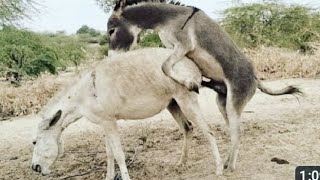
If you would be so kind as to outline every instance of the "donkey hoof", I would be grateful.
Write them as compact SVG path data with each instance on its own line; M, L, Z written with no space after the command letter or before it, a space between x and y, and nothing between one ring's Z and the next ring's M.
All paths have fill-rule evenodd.
M117 173L113 179L114 180L122 180L122 178L120 174L118 172L118 175Z
M185 165L186 164L186 160L180 159L179 162L174 166L179 167L181 167Z
M228 170L226 171L234 172L235 170L235 166L229 165L224 165L224 169Z
M217 170L215 174L218 176L222 176L223 175L223 171L221 170Z
M216 170L215 174L218 176L224 175L223 174L224 167L222 162L221 162L217 164L216 165Z

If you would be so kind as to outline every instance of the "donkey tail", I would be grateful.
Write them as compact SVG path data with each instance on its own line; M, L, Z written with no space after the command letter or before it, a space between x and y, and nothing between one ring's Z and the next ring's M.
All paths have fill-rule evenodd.
M258 82L258 87L257 85L258 89L259 89L264 93L274 96L283 95L287 94L298 95L302 96L303 94L303 93L300 88L293 86L288 86L284 88L278 90L274 90L265 86L259 81Z

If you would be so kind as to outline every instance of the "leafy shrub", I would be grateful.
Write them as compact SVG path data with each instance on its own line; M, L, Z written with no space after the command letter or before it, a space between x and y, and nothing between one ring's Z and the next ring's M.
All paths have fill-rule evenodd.
M273 2L261 3L249 4L230 8L224 11L224 17L222 24L225 29L240 46L249 47L256 47L260 45L283 47L288 48L299 49L303 51L308 50L308 42L319 40L320 24L319 11L315 11L307 7L299 5L286 5Z
M100 46L99 51L99 53L103 56L108 56L108 47L106 46Z
M95 44L100 43L100 36L94 37L89 34L78 34L77 36L80 42L81 41L83 43L91 44Z
M96 37L100 35L100 32L94 29L87 26L88 25L84 25L75 33L80 34L88 34L93 37Z
M144 34L139 43L140 46L145 47L163 47L163 43L162 45L159 35L156 33L148 33Z
M102 45L100 46L105 45L108 43L108 37L105 33L104 35L101 35L99 39L99 45Z
M57 68L64 68L68 65L79 64L84 59L85 55L83 48L83 44L74 38L65 36L61 34L53 36L51 35L38 34L25 30L19 30L15 28L5 27L0 32L0 53L0 76L4 76L7 71L11 71L18 72L23 75L32 76L38 76L41 72L47 71L54 74L57 73Z

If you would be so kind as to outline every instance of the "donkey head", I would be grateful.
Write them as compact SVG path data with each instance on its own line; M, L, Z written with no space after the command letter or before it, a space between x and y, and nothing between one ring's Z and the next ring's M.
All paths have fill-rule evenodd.
M62 111L58 110L54 115L47 118L40 123L38 127L36 136L33 140L34 148L32 160L32 169L37 172L41 173L44 175L50 174L51 170L50 169L60 154L62 154L62 150L63 148L61 138L60 138L62 130L61 123L57 122L61 121Z
M113 12L108 22L109 51L109 55L113 54L115 52L123 51L127 51L135 47L136 46L141 29L136 26L132 24L124 18L122 17L122 13L126 7L127 6L132 4L127 2L126 0L119 0L117 2Z
M130 13L128 13L129 8L135 4L146 2L149 3L164 3L166 0L118 0L114 8L112 15L108 21L109 49L109 55L117 51L127 51L136 46L139 38L139 34L140 34L142 30L137 24L132 22L133 17L132 14L138 15L135 13L141 14L145 13L143 9L139 9L138 12L134 11L130 11ZM145 21L151 17L144 17Z

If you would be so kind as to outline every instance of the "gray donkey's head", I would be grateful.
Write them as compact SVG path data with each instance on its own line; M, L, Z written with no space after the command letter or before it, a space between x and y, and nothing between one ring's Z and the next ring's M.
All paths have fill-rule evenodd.
M143 29L153 29L162 24L167 20L171 18L177 14L177 12L167 9L163 6L166 0L118 0L115 6L112 14L108 21L108 25L109 47L110 52L119 51L128 51L136 46L139 38L139 35ZM133 5L137 3L139 5Z

